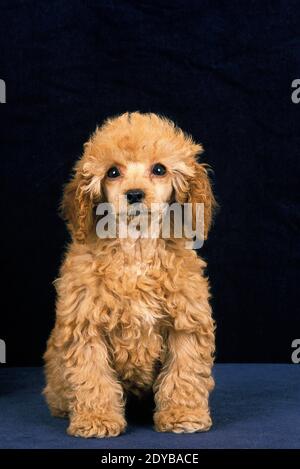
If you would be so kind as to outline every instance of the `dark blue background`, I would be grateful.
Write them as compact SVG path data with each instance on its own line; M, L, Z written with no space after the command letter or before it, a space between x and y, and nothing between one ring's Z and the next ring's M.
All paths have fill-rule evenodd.
M299 236L299 180L300 106L291 102L291 82L300 76L300 1L194 1L186 0L160 1L25 1L0 1L0 77L7 82L7 103L0 106L1 124L0 152L2 169L1 230L2 299L0 337L6 340L8 365L39 364L54 317L54 289L51 284L57 273L68 234L57 213L62 186L89 135L105 117L126 111L151 111L167 115L201 142L206 150L204 158L214 169L214 187L221 208L202 254L208 260L217 330L217 361L290 362L292 339L300 337L299 282L300 249Z

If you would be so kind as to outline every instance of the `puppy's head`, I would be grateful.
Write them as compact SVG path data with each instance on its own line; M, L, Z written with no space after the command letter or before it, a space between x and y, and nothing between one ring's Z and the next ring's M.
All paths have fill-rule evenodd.
M142 203L150 209L152 203L164 203L177 202L181 204L189 202L193 204L204 203L205 236L207 234L211 221L213 208L215 203L205 166L197 163L196 158L202 151L202 147L169 120L154 114L143 114L136 112L126 114L107 120L102 127L98 128L84 147L83 155L74 168L74 178L66 185L62 205L62 211L74 239L79 242L85 242L88 236L95 231L95 207L101 202L112 203L117 214L121 202L129 207L136 203Z

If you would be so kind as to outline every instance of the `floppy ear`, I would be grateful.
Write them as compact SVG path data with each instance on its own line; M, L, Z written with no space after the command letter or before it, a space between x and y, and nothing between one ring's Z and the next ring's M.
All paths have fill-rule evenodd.
M83 243L92 227L92 204L88 193L85 188L86 188L85 180L81 172L80 168L75 166L75 174L72 180L66 184L61 205L61 213L64 219L66 220L68 228L73 238L78 242Z
M66 220L68 228L74 240L80 243L84 243L87 239L88 235L92 233L95 224L94 207L100 202L101 194L101 181L103 176L101 172L101 167L99 163L95 165L94 157L90 157L87 162L87 152L90 147L89 143L85 145L85 152L81 160L77 162L74 168L74 175L70 182L66 184L60 209L63 218Z
M189 187L188 202L192 203L193 221L193 228L196 224L196 204L204 203L204 238L207 239L209 229L211 225L214 209L217 205L216 201L214 197L212 189L207 170L204 164L200 164L195 161L194 164L194 173L193 177L189 180Z
M192 203L192 221L193 229L196 229L196 204L204 203L204 239L207 239L208 232L212 221L213 212L217 205L212 190L207 170L205 164L201 164L197 162L197 156L203 152L203 148L202 145L196 143L189 137L185 135L185 143L184 150L186 159L180 160L176 162L175 170L173 172L173 183L176 201L181 204L186 203Z

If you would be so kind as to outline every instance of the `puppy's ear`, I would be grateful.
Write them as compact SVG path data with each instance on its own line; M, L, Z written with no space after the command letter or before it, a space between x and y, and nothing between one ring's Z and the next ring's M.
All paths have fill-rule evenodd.
M82 158L74 167L74 175L70 182L66 184L60 208L60 213L67 223L68 228L74 240L80 243L84 243L93 230L95 223L94 207L100 202L101 194L101 183L102 177L93 171L93 160L87 160L87 152L89 144L85 145L86 150Z
M196 218L196 204L204 203L204 238L207 239L208 234L211 224L214 210L217 205L216 201L214 197L207 169L205 165L198 163L194 160L193 169L194 169L192 178L189 181L189 185L188 202L192 204L193 219L193 223L194 227L196 223L195 216Z
M192 207L193 221L192 219L193 230L196 226L196 204L204 204L204 238L206 240L212 220L214 209L217 205L213 193L206 166L197 162L197 158L203 151L203 147L199 144L195 143L190 137L185 136L185 139L183 149L185 157L183 158L178 157L178 161L176 162L173 180L173 183L176 201L181 204L186 203L191 203Z

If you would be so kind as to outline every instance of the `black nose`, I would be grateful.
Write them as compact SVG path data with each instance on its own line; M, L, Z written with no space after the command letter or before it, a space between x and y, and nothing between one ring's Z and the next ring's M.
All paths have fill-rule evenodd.
M139 189L134 189L126 192L126 196L129 204L137 203L142 201L145 196L145 192Z

